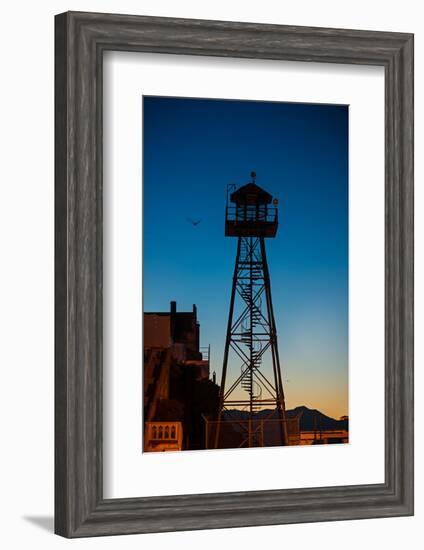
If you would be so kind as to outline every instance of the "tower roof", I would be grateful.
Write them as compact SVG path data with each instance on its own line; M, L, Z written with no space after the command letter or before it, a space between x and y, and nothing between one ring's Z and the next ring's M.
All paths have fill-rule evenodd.
M271 194L270 194L254 183L250 182L241 187L232 193L230 197L231 202L238 204L269 204L272 202L272 198Z

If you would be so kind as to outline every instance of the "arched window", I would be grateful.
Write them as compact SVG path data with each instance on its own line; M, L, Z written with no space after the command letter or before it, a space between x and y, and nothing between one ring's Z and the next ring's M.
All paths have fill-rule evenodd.
M165 429L164 434L165 432L165 439L169 439L169 426L166 426Z
M176 431L175 426L172 426L171 429L171 439L175 439L176 437Z
M159 439L163 439L163 427L161 426L159 426Z
M153 439L157 439L157 427L155 426L153 426L152 431L152 437Z

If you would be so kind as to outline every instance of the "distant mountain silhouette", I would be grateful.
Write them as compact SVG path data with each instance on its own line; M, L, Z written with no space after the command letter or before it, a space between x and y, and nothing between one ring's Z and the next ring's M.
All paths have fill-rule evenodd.
M348 419L338 420L327 416L315 409L310 409L303 405L286 411L287 418L292 418L298 416L300 413L300 431L327 430L335 430L348 429ZM225 411L224 418L231 420L241 420L249 418L249 411L231 410ZM277 410L265 409L255 413L255 418L260 419L268 417L272 418L277 416Z

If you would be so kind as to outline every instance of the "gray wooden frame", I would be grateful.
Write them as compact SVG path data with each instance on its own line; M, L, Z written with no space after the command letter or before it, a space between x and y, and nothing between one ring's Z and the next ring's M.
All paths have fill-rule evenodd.
M412 515L413 511L413 34L332 29L118 15L69 12L55 17L55 94L55 156L55 281L56 289L55 324L55 532L63 536L72 537L247 526ZM374 65L385 67L385 464L385 480L383 484L104 500L102 494L102 55L105 50L119 50Z

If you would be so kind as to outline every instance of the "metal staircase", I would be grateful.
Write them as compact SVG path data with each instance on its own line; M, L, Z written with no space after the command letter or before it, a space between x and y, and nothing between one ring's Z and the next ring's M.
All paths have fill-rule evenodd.
M255 251L254 244L247 238L242 238L240 244L240 260L239 265L243 275L239 278L237 291L243 300L245 305L245 311L241 321L240 342L245 346L246 354L246 358L241 367L241 377L240 384L241 388L247 392L249 396L251 412L255 412L261 409L260 401L263 393L262 385L254 379L258 377L257 372L260 368L262 363L263 347L262 342L256 338L256 328L263 325L264 318L261 312L262 302L260 294L257 294L256 287L258 283L262 287L264 278L262 263L255 255Z

